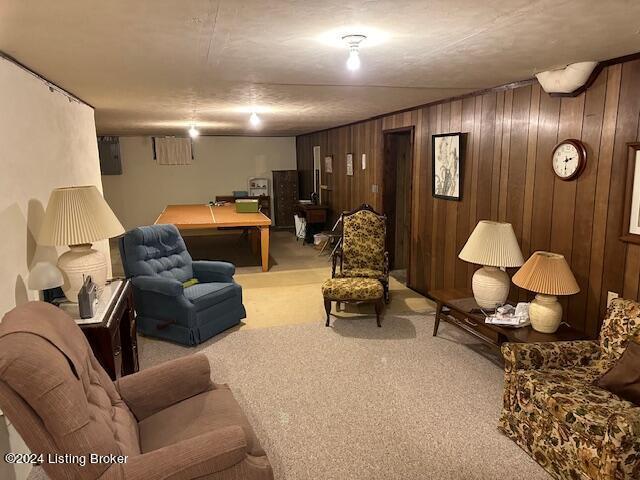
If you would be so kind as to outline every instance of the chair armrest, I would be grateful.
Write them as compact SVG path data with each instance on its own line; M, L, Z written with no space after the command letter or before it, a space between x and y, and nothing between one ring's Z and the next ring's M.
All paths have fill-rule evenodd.
M179 402L214 388L211 378L209 361L203 353L184 357L149 368L134 374L122 377L116 382L116 387L124 401L129 407L139 422L153 414Z
M600 356L601 351L598 342L586 340L587 341L570 341L535 343L504 343L501 348L505 363L505 372L507 373L518 370L522 370L569 367L574 366L583 366L587 365Z
M134 480L195 479L208 478L212 474L225 470L241 462L246 458L247 442L241 426L233 425L208 432L140 455L129 457L125 464L115 465L102 475L101 480L119 479Z
M338 245L334 250L332 254L332 273L331 278L335 278L336 269L338 257L340 260L340 274L342 270L342 248Z
M232 263L219 261L194 261L192 264L194 275L200 282L208 283L209 282L228 282L232 281L233 276L235 273L235 267Z
M183 293L183 287L182 283L175 279L156 276L148 276L144 275L131 278L133 286L143 291L149 291L167 296L176 297Z
M388 279L389 273L389 263L390 265L389 256L389 252L385 250L384 254L383 267L383 276Z

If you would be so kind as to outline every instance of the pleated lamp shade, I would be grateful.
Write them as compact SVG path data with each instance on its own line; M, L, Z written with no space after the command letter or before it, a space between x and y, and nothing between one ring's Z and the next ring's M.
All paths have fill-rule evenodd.
M511 224L486 220L482 220L477 225L459 254L459 258L467 262L485 266L500 267L518 267L522 265L524 261L521 250Z
M550 295L571 295L579 292L580 289L572 272L563 255L549 252L539 251L534 253L512 278L512 280L517 286L530 291Z
M82 186L59 188L52 191L46 210L43 224L39 236L39 243L43 245L70 245L89 244L95 241L114 237L123 233L124 229L96 187L92 186Z

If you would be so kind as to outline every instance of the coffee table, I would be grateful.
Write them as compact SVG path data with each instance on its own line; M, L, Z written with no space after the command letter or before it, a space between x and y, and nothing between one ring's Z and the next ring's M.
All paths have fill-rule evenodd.
M531 326L520 327L516 328L486 324L484 315L477 304L470 289L455 289L441 289L430 291L427 295L434 300L437 306L434 325L433 336L437 335L440 322L443 320L471 334L494 347L500 347L504 342L521 343L547 342L562 341L582 340L590 338L584 333L563 323L554 334L548 334L535 331Z

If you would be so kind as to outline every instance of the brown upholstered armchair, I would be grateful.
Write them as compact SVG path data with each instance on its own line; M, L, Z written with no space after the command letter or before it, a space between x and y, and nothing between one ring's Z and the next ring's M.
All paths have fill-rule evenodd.
M211 383L209 362L204 355L193 355L159 365L112 382L96 359L82 332L72 319L60 309L42 302L30 302L9 312L0 324L0 406L33 453L44 455L43 468L51 479L138 479L142 480L235 479L271 480L273 476L269 462L246 418L227 387ZM74 455L72 463L49 463L48 455ZM127 456L123 464L101 457L97 463L91 463L91 454L105 456Z
M389 255L386 249L386 216L378 214L369 204L363 204L352 211L342 213L342 237L339 245L334 251L332 259L332 278L341 277L377 278L383 285L385 302L389 302ZM339 265L339 271L335 270Z

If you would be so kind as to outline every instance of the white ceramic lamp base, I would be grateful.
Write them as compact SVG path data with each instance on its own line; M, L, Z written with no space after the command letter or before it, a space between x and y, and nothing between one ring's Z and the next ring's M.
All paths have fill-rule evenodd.
M492 309L502 305L506 302L508 296L510 285L510 280L508 274L496 267L484 266L474 273L472 280L472 288L475 300L478 305L483 308Z
M71 245L70 250L61 255L58 260L58 267L63 274L64 282L62 289L65 295L70 302L78 302L78 293L83 284L84 278L82 277L90 276L98 288L98 292L101 292L106 283L107 271L107 265L105 256L103 253L93 249L91 244Z
M562 317L562 306L557 300L557 296L541 294L539 293L530 304L529 309L529 315L532 328L538 332L547 333L552 333L556 332L560 325Z

